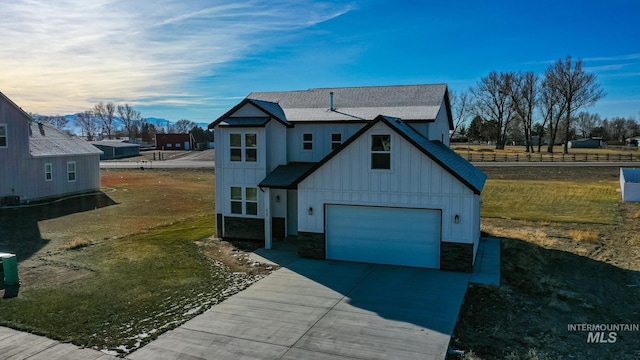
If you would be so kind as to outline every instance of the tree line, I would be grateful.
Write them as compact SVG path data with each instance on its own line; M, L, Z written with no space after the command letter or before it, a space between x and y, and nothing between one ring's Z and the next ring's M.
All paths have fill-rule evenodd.
M199 127L196 123L186 119L182 119L174 123L167 122L166 127L151 123L129 104L117 105L112 102L100 102L92 108L76 114L74 122L88 141L93 141L99 139L112 139L126 136L130 139L140 139L146 143L153 143L156 135L164 133L192 133L198 142L213 141L212 133ZM69 119L64 116L56 115L52 116L48 115L30 114L35 120L48 122L62 130L69 125Z
M495 141L496 149L503 149L509 140L518 139L524 144L527 152L539 152L546 141L546 151L552 153L556 144L560 143L564 145L563 151L568 154L568 142L578 135L585 137L597 136L618 138L637 133L638 126L633 127L629 118L622 121L626 128L621 131L619 119L601 120L597 114L591 114L580 110L592 105L606 95L594 75L585 71L581 59L575 60L568 56L553 62L541 76L531 71L501 72L492 71L465 92L450 94L454 125L452 136L460 136L475 141ZM610 125L615 121L617 127Z

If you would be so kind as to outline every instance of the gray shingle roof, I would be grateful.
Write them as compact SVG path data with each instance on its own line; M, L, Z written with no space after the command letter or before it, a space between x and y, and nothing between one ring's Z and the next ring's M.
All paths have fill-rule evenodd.
M98 149L85 140L67 134L48 123L29 121L29 143L30 155L34 157L44 157L74 155L85 155L102 154L102 151Z
M90 141L89 143L95 146L98 145L112 147L117 148L140 147L140 145L138 144L125 142L118 140L103 140L99 141Z
M483 188L487 177L484 173L454 151L439 141L431 141L426 138L409 125L400 119L381 116L379 120L384 122L406 138L434 160L468 186L470 186L475 192L480 193Z
M253 92L246 97L255 101L263 101L279 105L286 117L286 121L345 121L372 120L379 114L401 118L405 120L435 120L447 92L447 84L436 84L434 85L413 85L325 88L313 88L308 90L296 91L268 92ZM333 92L334 111L330 110L330 92Z
M263 126L274 117L279 122L288 127L292 126L287 120L282 108L276 103L260 100L245 98L244 100L235 106L213 122L208 125L208 129L213 129L216 125L235 126ZM269 116L263 117L233 117L232 115L246 104L251 104L261 109Z
M256 126L261 127L265 125L271 119L268 117L228 117L218 123L221 125L234 126Z
M280 165L265 177L258 186L263 187L287 189L288 188L295 188L294 182L306 172L313 167L317 163L299 162L291 162L286 165Z
M276 103L267 101L263 101L258 99L254 99L252 102L256 105L262 108L268 112L275 117L284 122L286 122L286 116L281 107Z

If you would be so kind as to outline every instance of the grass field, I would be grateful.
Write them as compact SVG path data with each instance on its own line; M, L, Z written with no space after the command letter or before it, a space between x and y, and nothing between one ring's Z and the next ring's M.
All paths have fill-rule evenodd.
M535 221L571 222L610 224L620 221L620 217L617 211L620 195L617 191L619 184L615 182L589 182L538 180L498 180L488 179L483 192L482 217L491 218L495 217Z
M0 299L0 324L44 335L59 340L121 354L126 354L156 337L162 332L178 325L260 278L260 274L246 274L235 258L206 256L229 251L218 240L211 237L215 232L215 216L213 202L214 177L211 171L112 170L101 173L106 195L84 197L29 209L3 210L0 250L18 253L21 284L17 298Z
M497 168L486 167L489 178L483 193L482 231L487 235L501 237L501 286L473 286L469 288L452 341L452 347L467 352L464 356L449 355L448 359L484 360L489 359L533 360L560 359L640 359L640 335L636 332L618 332L613 343L587 343L588 332L568 331L568 324L638 324L640 313L637 300L640 294L640 226L637 222L640 204L621 203L615 180L619 171L618 167L592 168L523 167Z
M210 170L156 170L103 170L104 193L22 210L2 210L0 214L0 251L18 253L21 284L17 297L0 299L0 324L123 355L155 338L158 334L181 323L267 274L272 269L247 263L242 251L211 236L215 232L214 177ZM637 300L640 296L640 204L622 204L617 191L618 168L556 167L482 168L489 176L482 198L482 229L485 234L502 238L501 287L473 286L468 290L451 346L466 351L465 359L638 359L640 355L640 335L635 333L621 333L614 344L586 344L586 333L567 331L567 325L575 323L639 323L640 313Z

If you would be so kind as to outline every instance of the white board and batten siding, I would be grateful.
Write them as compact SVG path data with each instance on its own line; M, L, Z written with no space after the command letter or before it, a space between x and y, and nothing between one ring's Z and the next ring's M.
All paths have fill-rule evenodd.
M216 172L216 211L226 216L239 216L231 213L230 192L232 187L257 187L257 185L266 175L265 127L242 127L238 128L230 127L218 127L214 133L215 141L218 151L216 151L216 162L223 165L217 170L225 170ZM237 162L230 161L230 134L241 134L244 142L244 134L256 134L257 148L257 162L245 162L245 155L243 152L243 161ZM262 192L258 190L258 215L254 217L260 217L264 218L264 197Z
M344 123L334 124L314 124L296 123L294 127L287 132L288 156L288 161L293 162L318 162L332 151L332 134L341 134L341 142L344 142L353 135L365 125L364 123L358 123L348 124ZM303 134L312 134L312 150L306 150L303 147Z
M447 146L450 146L449 135L449 124L444 99L438 113L434 121L430 122L410 122L411 126L419 133L429 140L440 141Z
M325 232L325 205L355 205L440 210L442 219L441 241L465 243L473 243L475 251L480 233L479 215L480 207L480 197L455 177L383 123L378 123L309 176L298 184L298 208L303 209L298 215L298 231L320 233ZM370 170L370 138L372 134L391 134L391 170ZM457 224L453 221L456 215L460 218ZM313 208L313 214L309 216L308 208Z
M244 215L231 214L230 193L231 187L255 187L272 171L279 165L285 165L287 161L286 127L275 119L271 119L264 127L217 127L214 136L217 149L216 154L216 160L219 170L216 174L216 202L217 212L227 216L248 216ZM244 142L244 134L257 134L257 162L246 162L243 154L243 162L230 162L230 137L232 133L241 134ZM271 196L272 216L286 216L286 191L275 191ZM264 117L268 115L251 104L247 104L235 112L231 117ZM261 218L265 217L265 195L263 191L258 191L258 215L248 217ZM281 201L275 204L274 200L279 194Z

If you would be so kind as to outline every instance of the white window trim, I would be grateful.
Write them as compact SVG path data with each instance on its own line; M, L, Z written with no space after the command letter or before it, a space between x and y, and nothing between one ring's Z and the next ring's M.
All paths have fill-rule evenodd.
M242 163L255 164L259 162L259 154L258 145L259 137L257 132L230 132L229 135L229 163ZM240 139L241 141L240 146L231 146L231 135L240 135ZM235 150L233 149L240 150L240 160L231 160L231 150ZM255 157L255 161L247 161L247 150L255 150L256 155ZM251 135L255 136L255 146L247 146L247 135Z
M68 161L67 164L67 181L70 182L76 182L77 178L77 166L76 161ZM72 164L73 164L73 171L70 171L69 169L69 165ZM70 176L73 172L73 179L70 179Z
M369 161L369 171L380 172L390 172L393 166L393 159L392 152L394 140L393 142L393 136L389 133L372 133L369 137L369 154L370 152ZM390 142L390 149L387 151L376 151L372 150L373 144L373 136L389 136ZM373 168L373 154L389 154L389 168Z
M259 203L258 199L259 195L259 192L257 187L250 186L246 187L242 186L229 186L229 206L230 204L229 212L231 216L235 216L252 217L256 218L259 217ZM241 213L233 213L230 205L234 202L241 203ZM241 199L232 199L231 196L233 188L237 188L241 189ZM256 192L256 200L248 200L246 194L248 189L254 189ZM256 214L247 214L247 204L250 203L256 204Z
M229 142L229 161L233 163L239 163L243 162L244 157L243 156L243 152L244 154L242 143L243 145L243 133L239 133L233 132L234 133L229 133L229 138L228 136ZM239 146L231 145L231 139L233 135L239 135L240 137L240 144ZM232 160L232 150L237 150L239 149L240 151L240 160Z
M9 142L8 137L8 125L5 123L0 123L0 127L4 127L5 129L5 134L4 136L6 145L2 146L0 146L0 148L8 148Z
M250 132L246 132L242 138L243 144L243 149L244 159L243 159L245 163L257 163L258 161L258 134L256 133ZM246 142L247 136L252 134L255 138L255 146L248 146ZM248 150L255 150L255 161L251 161L247 160L247 154Z
M45 172L45 180L46 182L50 182L53 181L53 164L51 163L46 163L44 164Z

